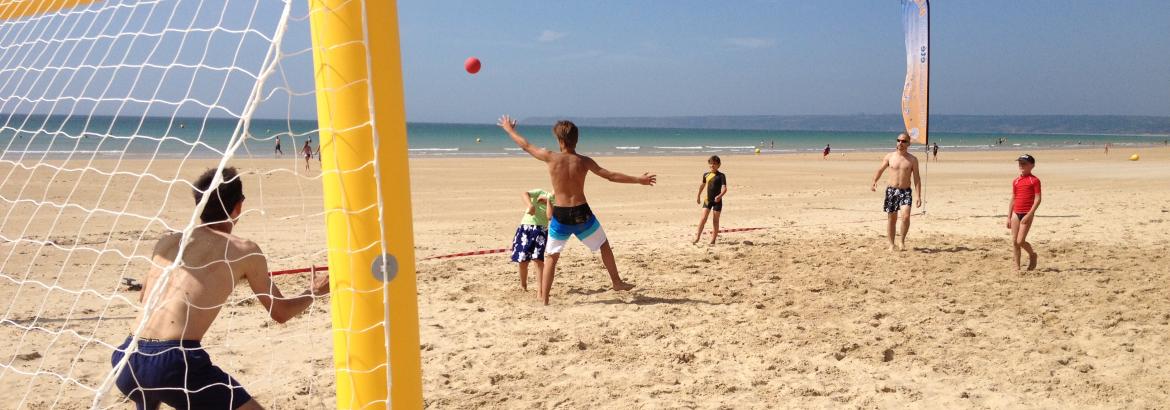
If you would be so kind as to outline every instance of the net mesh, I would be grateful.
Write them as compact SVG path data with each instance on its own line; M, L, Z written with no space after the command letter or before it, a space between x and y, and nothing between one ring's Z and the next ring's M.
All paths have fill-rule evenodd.
M137 317L157 315L157 308L173 302L164 289L183 272L210 267L152 257L159 239L178 235L181 249L194 248L193 235L206 227L198 216L208 201L193 200L194 181L204 170L237 167L247 200L233 234L259 243L270 271L324 265L326 256L312 58L307 2L270 0L108 0L57 10L59 1L43 1L45 10L0 20L0 260L0 391L5 392L0 408L100 408L124 406L126 397L111 384L124 363L110 358L128 336L141 329ZM331 329L324 301L318 300L302 316L281 325L272 321L255 294L243 286L221 303L206 305L182 301L196 310L222 309L202 342L215 364L233 376L268 408L314 408L332 406ZM309 274L274 275L274 282L288 298L309 287ZM223 259L236 262L248 257L224 250ZM159 276L144 289L139 289L153 268ZM13 2L0 0L0 9Z

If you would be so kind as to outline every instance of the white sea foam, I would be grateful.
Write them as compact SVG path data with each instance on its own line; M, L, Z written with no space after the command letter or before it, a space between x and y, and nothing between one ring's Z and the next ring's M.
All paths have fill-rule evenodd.
M511 154L500 152L462 152L440 151L423 151L421 152L410 152L410 155L416 156L437 157L501 157L508 156Z
M705 148L712 149L717 149L722 150L726 149L733 150L746 150L755 149L755 146L705 146Z
M701 146L656 146L652 148L666 150L701 150L704 148Z

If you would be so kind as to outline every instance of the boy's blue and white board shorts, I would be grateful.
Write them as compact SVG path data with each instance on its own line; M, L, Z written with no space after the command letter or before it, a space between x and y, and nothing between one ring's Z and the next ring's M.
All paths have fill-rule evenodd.
M587 204L566 208L554 207L554 216L550 221L547 244L545 250L545 254L559 254L571 236L575 236L593 252L597 252L607 240L605 233L596 217L591 212ZM579 222L570 224L564 222Z

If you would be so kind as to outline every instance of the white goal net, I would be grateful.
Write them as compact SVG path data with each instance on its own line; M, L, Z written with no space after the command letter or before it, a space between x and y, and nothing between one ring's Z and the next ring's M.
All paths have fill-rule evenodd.
M130 405L114 381L126 362L110 359L127 337L141 330L137 317L159 314L148 307L167 306L164 279L142 289L152 268L177 281L178 272L215 269L183 262L161 263L152 255L160 238L178 234L185 249L199 246L196 233L209 227L199 217L208 201L195 202L195 181L204 170L236 167L246 200L232 234L258 243L272 272L326 265L326 244L308 1L269 0L147 0L61 1L0 0L0 63L0 393L0 408L122 408ZM241 283L222 304L188 307L203 311L222 309L201 342L210 358L267 408L318 408L334 406L333 339L327 301L318 299L300 316L283 324L272 321L256 295ZM286 298L310 287L309 272L272 276ZM235 262L246 256L224 254Z

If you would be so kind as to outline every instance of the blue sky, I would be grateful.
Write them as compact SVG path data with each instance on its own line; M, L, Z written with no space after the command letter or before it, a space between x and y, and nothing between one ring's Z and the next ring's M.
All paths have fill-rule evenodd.
M491 123L502 113L523 117L726 115L897 114L905 71L904 39L899 0L807 1L511 1L401 0L398 5L408 121ZM37 112L169 116L229 116L241 113L269 42L260 33L274 32L283 0L217 0L177 2L96 2L84 7L97 11L0 24L0 96L22 96L0 103L0 112ZM932 5L932 114L1101 114L1170 116L1170 3L1163 0L1078 1L936 0ZM262 118L315 118L311 58L307 20L294 18L286 37L280 74L266 82L265 101L255 115ZM483 70L475 76L463 72L463 61L471 55L483 60ZM308 2L293 0L293 17L305 17ZM41 36L63 41L28 41Z
M399 2L408 119L415 121L491 123L501 112L520 116L602 116L872 114L897 114L905 66L899 3L895 0L833 1L657 1L653 2L601 1L579 2L514 1L472 2L439 0ZM948 114L1085 114L1170 115L1170 8L1165 1L936 1L932 3L932 112ZM462 63L468 56L479 56L485 68L475 76L464 73Z

